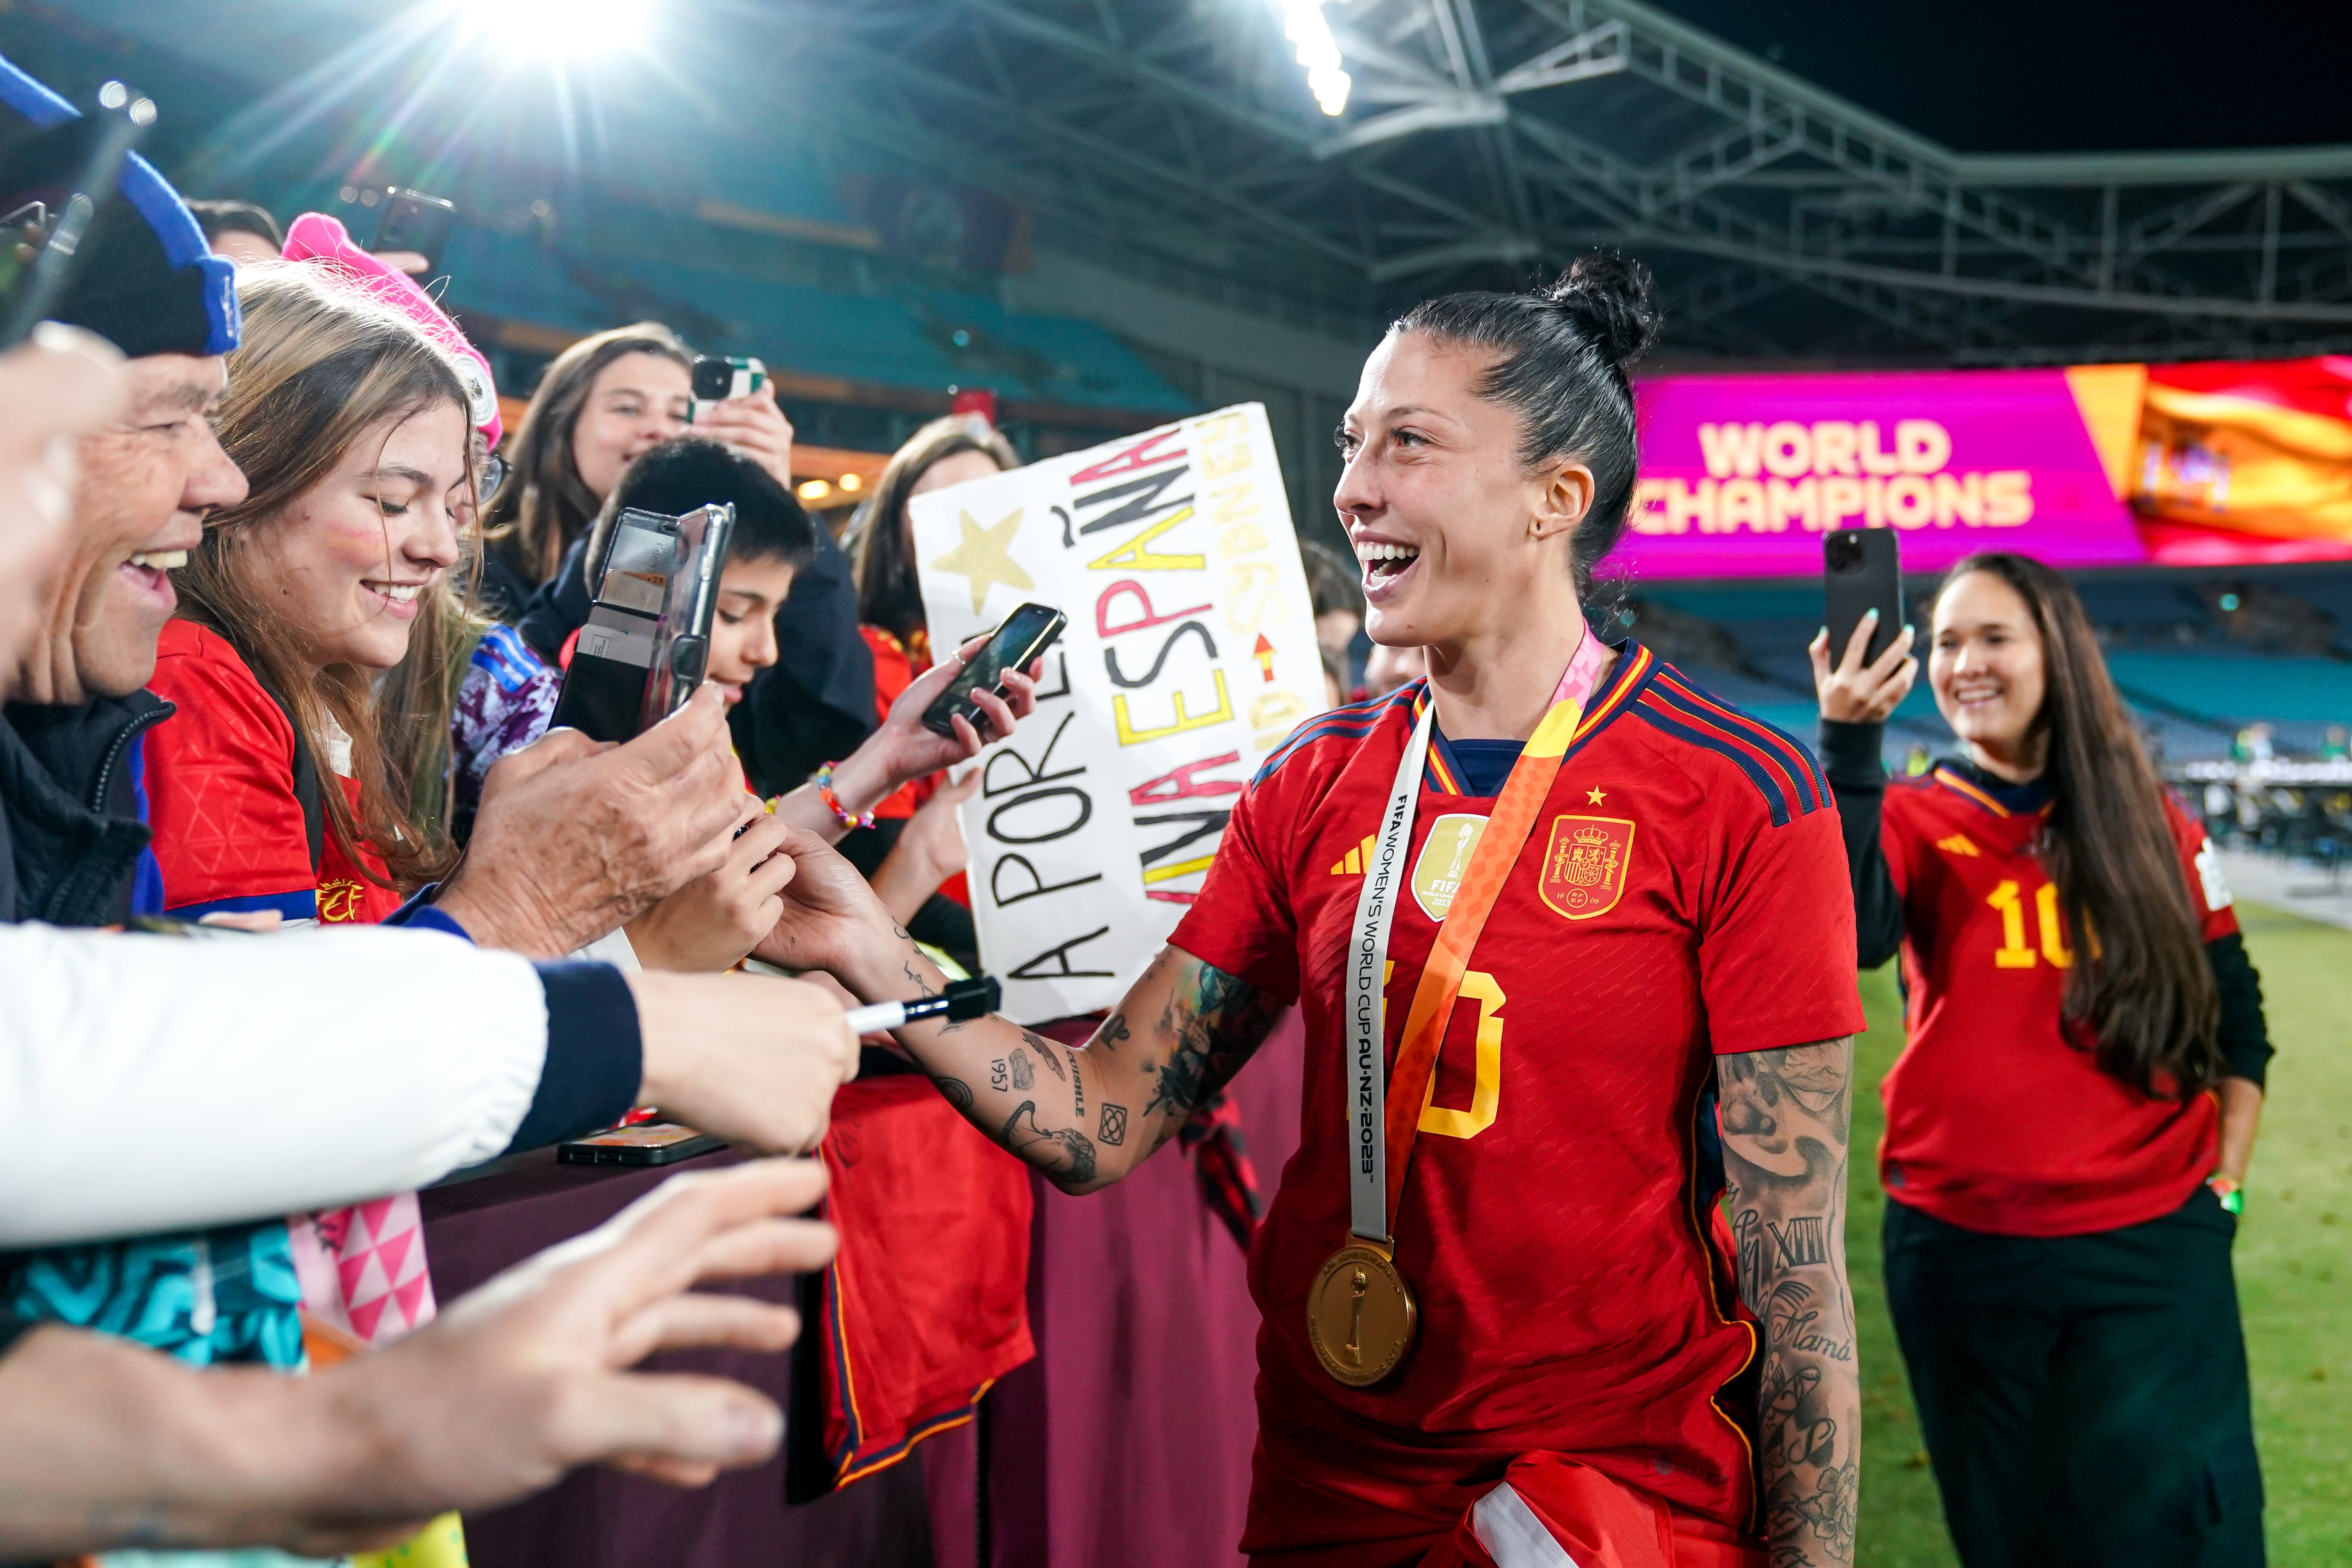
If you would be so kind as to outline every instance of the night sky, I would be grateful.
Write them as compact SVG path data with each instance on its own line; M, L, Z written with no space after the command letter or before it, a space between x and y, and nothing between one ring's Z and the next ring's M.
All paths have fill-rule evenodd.
M2240 147L2352 142L2352 6L2240 0L2227 5L2171 0L1946 0L1923 5L1914 0L1657 0L1663 8L1885 116L1961 151L1980 153Z

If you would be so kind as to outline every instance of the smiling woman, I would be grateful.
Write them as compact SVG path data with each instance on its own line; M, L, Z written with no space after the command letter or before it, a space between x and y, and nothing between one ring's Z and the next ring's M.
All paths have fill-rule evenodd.
M471 502L465 392L450 360L410 321L300 267L249 270L241 289L247 327L219 419L223 443L250 480L247 499L214 515L178 583L184 608L163 636L154 689L182 710L149 750L149 790L169 908L185 915L263 909L329 921L379 920L398 905L401 890L445 871L452 855L446 837L411 808L423 773L438 761L447 704L387 734L377 696L379 676L404 662L425 627L422 652L433 656L453 615L444 580L461 557L461 517Z
M1474 1568L1559 1558L1713 1568L1852 1563L1859 1407L1843 1249L1850 1036L1857 1026L1843 855L1817 769L1798 743L1712 699L1636 644L1604 645L1580 610L1593 568L1622 534L1634 472L1634 405L1625 369L1657 328L1643 270L1597 255L1539 293L1448 295L1407 313L1371 353L1344 421L1336 507L1363 568L1371 637L1425 657L1426 678L1303 723L1238 795L1199 899L1083 1051L993 1018L908 1026L897 1037L959 1112L1068 1193L1090 1192L1129 1175L1232 1079L1295 1003L1307 1041L1303 1138L1251 1247L1251 1287L1260 1310L1257 1452L1244 1552L1292 1568ZM846 863L803 840L763 960L829 971L863 1001L906 1001L945 982Z

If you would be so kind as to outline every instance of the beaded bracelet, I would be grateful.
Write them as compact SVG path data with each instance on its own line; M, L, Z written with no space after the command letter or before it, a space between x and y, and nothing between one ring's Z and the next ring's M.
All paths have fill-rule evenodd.
M854 814L846 809L832 787L835 763L828 762L818 770L813 780L819 791L821 800L845 826L852 828L872 828L877 818L872 809L863 814Z

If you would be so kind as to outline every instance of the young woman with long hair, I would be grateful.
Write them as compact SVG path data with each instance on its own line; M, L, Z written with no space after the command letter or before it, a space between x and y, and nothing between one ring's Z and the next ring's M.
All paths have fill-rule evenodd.
M2262 1562L2261 1491L2230 1252L2270 1054L2259 990L2210 843L2150 769L2078 598L2060 575L2027 557L1989 552L1955 564L1935 598L1927 669L1937 706L1960 740L1960 754L1890 787L1879 761L1882 728L1919 669L1907 634L1865 664L1866 624L1832 665L1825 630L1811 646L1828 770L1843 818L1864 968L1903 955L1909 1044L1885 1083L1885 1258L1889 1300L1951 1531L1969 1568L2030 1563L2237 1565Z
M292 918L374 922L396 909L408 890L447 871L455 853L441 826L415 810L421 763L446 759L450 693L466 649L444 631L456 616L439 598L461 556L461 513L471 500L467 401L450 360L406 318L299 265L248 269L239 289L248 325L218 421L224 445L249 479L247 499L208 518L203 542L174 577L183 609L163 636L153 689L181 710L149 744L152 815L170 909L190 914L268 907ZM398 667L392 721L388 726L383 678ZM413 637L421 622L437 635Z
M916 673L930 662L922 650L926 619L919 587L908 504L915 496L1017 468L1021 463L1010 442L977 415L957 415L936 419L922 426L893 454L862 509L848 545L855 569L859 620L870 641L894 644L898 660L919 659Z
M908 687L934 665L918 581L909 505L915 496L1017 468L1021 462L1010 442L978 415L955 415L925 424L893 454L859 515L848 544L856 591L858 630L872 656L876 713L885 719ZM903 881L904 888L930 883L911 914L924 939L957 953L977 951L962 887L963 844L956 809L980 784L976 774L953 786L939 773L908 782L874 808L875 828L844 841L844 852L871 878L892 867L891 887L901 887L900 873L917 866L929 868ZM945 903L929 897L944 885ZM888 900L904 908L905 891Z
M1644 272L1604 256L1535 294L1453 294L1407 312L1371 354L1339 437L1347 465L1334 499L1361 566L1372 639L1428 649L1427 679L1303 724L1237 796L1206 885L1171 940L1081 1050L994 1018L904 1028L899 1041L973 1124L1073 1194L1095 1191L1130 1173L1237 1072L1296 1000L1308 1042L1302 1135L1249 1258L1260 1336L1260 1437L1244 1552L1295 1568L1577 1561L1717 1565L1852 1562L1860 1406L1842 1246L1851 1044L1862 1019L1849 965L1852 920L1834 810L1803 747L1706 695L1636 644L1602 645L1582 614L1594 570L1624 531L1635 470L1634 405L1624 368L1655 331ZM941 981L845 863L806 842L763 958L831 972L861 998L908 998Z
M501 619L511 621L521 614L538 585L551 580L630 463L658 442L693 427L756 459L789 489L792 428L772 395L763 393L718 405L695 425L691 392L692 353L673 331L659 322L644 321L584 337L550 363L509 446L510 475L492 500L484 519L483 603Z

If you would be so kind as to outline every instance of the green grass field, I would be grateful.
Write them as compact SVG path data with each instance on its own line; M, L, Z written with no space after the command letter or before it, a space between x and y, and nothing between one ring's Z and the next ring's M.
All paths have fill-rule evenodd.
M2263 906L2240 905L2241 919L2264 987L2273 1040L2278 1050L2234 1258L2252 1369L2257 1437L2264 1472L2270 1561L2283 1568L2352 1568L2352 933ZM1860 1048L1849 1250L1859 1325L1865 1435L1858 1561L1862 1568L1950 1568L1953 1556L1885 1307L1878 1245L1884 1197L1875 1177L1875 1154L1883 1122L1875 1088L1903 1043L1893 967L1863 977L1863 994L1873 1026Z

